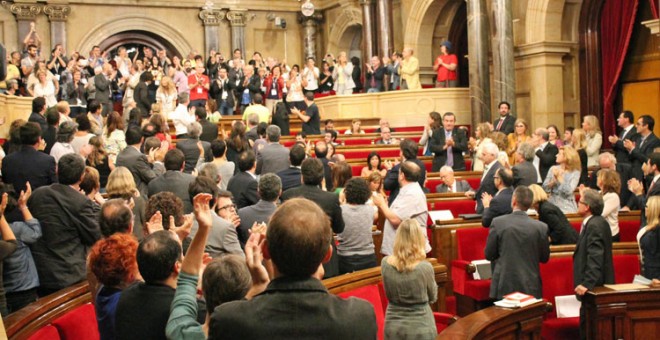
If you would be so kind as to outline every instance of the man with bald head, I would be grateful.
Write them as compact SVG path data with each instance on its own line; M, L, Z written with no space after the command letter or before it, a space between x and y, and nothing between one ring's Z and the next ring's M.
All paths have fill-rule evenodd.
M112 65L108 63L104 63L102 67L102 72L94 76L94 85L96 89L95 96L94 98L102 104L102 116L106 118L112 107L112 103L111 98L112 93L111 88L112 78L114 71Z
M403 59L401 62L401 67L400 71L401 77L401 89L403 90L407 89L414 90L422 89L419 77L419 62L417 58L413 56L414 52L412 48L406 47L403 51Z

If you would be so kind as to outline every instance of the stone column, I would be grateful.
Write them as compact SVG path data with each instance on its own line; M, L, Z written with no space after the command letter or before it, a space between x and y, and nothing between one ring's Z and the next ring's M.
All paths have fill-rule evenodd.
M315 13L310 16L305 16L299 13L298 18L299 23L301 23L303 27L303 32L304 54L305 59L312 57L318 60L316 45L317 41L317 32L318 24L322 21L323 17L321 13Z
M65 49L67 48L66 31L66 22L71 11L70 6L66 5L46 5L43 9L44 13L48 16L50 22L50 26L51 48L52 48L57 44L62 44Z
M470 97L473 128L483 121L491 121L490 88L488 49L489 29L486 4L486 0L467 0L469 66L470 70L469 81Z
M243 9L232 9L225 15L229 21L231 29L232 48L231 48L230 57L232 51L237 49L241 50L244 59L248 58L245 54L245 28L247 21L247 10Z
M492 0L491 4L494 22L492 27L494 28L492 43L492 49L494 73L494 98L496 102L503 101L508 101L511 105L511 112L516 113L516 95L513 38L512 15L512 0Z
M374 32L373 27L372 4L372 0L360 0L360 4L362 5L363 21L363 34L362 38L363 42L363 60L369 60L374 54Z
M219 26L220 22L224 19L226 15L225 11L209 8L204 8L200 11L199 16L200 20L202 20L204 26L205 40L205 47L204 54L208 54L212 50L219 51L220 47L219 34Z
M30 31L31 30L30 25L35 20L36 16L40 13L42 9L40 5L34 4L19 4L13 3L6 1L2 1L2 6L8 9L11 13L15 15L17 22L18 39L17 50L22 51L23 49L23 40Z
M393 40L392 21L391 0L377 0L377 25L379 34L378 35L378 53L380 57L386 56L390 56L393 51Z

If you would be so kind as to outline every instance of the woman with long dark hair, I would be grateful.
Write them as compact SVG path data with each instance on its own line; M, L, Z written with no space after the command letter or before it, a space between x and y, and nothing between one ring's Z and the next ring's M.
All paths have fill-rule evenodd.
M382 161L380 155L376 151L372 151L367 158L367 166L362 168L360 177L365 177L363 178L370 177L371 173L376 172L380 173L383 178L384 178L387 171L382 167Z

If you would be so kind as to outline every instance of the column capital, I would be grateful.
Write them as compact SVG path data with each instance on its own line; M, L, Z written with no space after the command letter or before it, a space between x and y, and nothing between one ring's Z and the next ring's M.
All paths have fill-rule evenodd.
M373 0L359 0L359 4L363 6L369 6L375 1Z
M226 13L226 17L230 24L230 26L245 26L249 20L250 21L255 18L256 14L248 14L248 9L232 9Z
M13 14L16 16L17 20L34 20L39 13L41 12L42 8L40 5L34 4L17 4L12 2L6 1L2 1L2 6L6 8Z
M222 20L227 16L227 12L222 10L212 9L204 9L200 11L199 16L205 26L210 26L219 25Z
M68 16L71 12L71 7L67 5L47 5L43 7L43 11L48 17L50 21L66 21L68 18Z
M314 14L310 16L306 16L299 12L297 18L299 23L303 24L307 22L311 22L315 24L321 23L323 21L324 17L322 13L314 13Z

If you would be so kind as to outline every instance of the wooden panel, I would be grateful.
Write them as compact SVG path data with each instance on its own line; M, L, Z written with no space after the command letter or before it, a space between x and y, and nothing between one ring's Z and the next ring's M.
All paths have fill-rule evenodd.
M623 105L623 109L632 111L637 117L643 114L650 114L656 121L660 121L660 80L652 80L654 81L649 81L630 83L624 84L622 89Z

